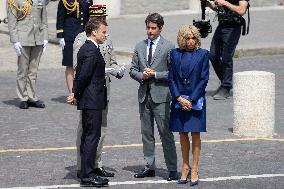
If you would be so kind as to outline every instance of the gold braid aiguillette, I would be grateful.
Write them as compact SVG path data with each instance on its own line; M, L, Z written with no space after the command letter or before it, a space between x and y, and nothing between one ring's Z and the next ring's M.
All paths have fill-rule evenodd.
M67 0L62 0L63 4L67 11L67 14L70 14L76 10L77 12L77 17L79 17L79 10L80 12L79 8L79 4L77 0L73 0L75 1L72 3L68 3Z
M17 19L18 21L24 19L28 13L29 12L31 11L32 7L32 2L31 4L30 0L25 0L22 8L19 8L17 4L16 5L15 0L8 0L8 6L11 10L11 11ZM15 11L17 12L14 12ZM19 13L21 14L18 14Z

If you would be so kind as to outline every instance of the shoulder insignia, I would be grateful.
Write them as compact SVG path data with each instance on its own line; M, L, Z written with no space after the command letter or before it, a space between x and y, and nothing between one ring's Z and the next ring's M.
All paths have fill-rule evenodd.
M74 0L74 2L68 3L68 1L66 0L62 0L64 6L67 11L67 14L70 14L74 12L75 11L77 11L77 18L79 17L79 13L80 11L79 6L80 6L77 0Z
M9 0L7 1L8 5L8 6L11 10L12 14L16 17L18 21L21 20L23 20L26 16L31 10L32 8L32 4L31 0L24 0L23 5L20 9L20 7L18 5L15 1L16 0Z

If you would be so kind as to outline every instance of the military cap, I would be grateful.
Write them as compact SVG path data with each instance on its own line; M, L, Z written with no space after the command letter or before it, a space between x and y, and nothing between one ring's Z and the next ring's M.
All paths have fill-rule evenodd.
M106 11L106 5L94 5L94 4L90 6L89 9L89 15L92 16L107 16Z

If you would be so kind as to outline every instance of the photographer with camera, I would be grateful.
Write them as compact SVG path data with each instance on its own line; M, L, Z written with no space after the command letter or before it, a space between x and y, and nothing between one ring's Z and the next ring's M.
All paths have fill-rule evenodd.
M213 67L221 83L221 84L218 88L213 95L213 100L224 100L229 98L232 87L233 65L233 56L241 34L245 35L245 19L242 17L246 12L249 6L248 0L216 0L212 2L206 1L206 6L217 12L218 18L219 23L215 31L211 44L210 49L210 53L209 57ZM243 26L243 32L241 30Z

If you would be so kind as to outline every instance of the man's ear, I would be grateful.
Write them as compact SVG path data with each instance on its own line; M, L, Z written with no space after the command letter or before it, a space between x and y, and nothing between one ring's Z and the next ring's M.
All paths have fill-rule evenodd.
M97 31L92 31L92 35L95 36L97 33Z

